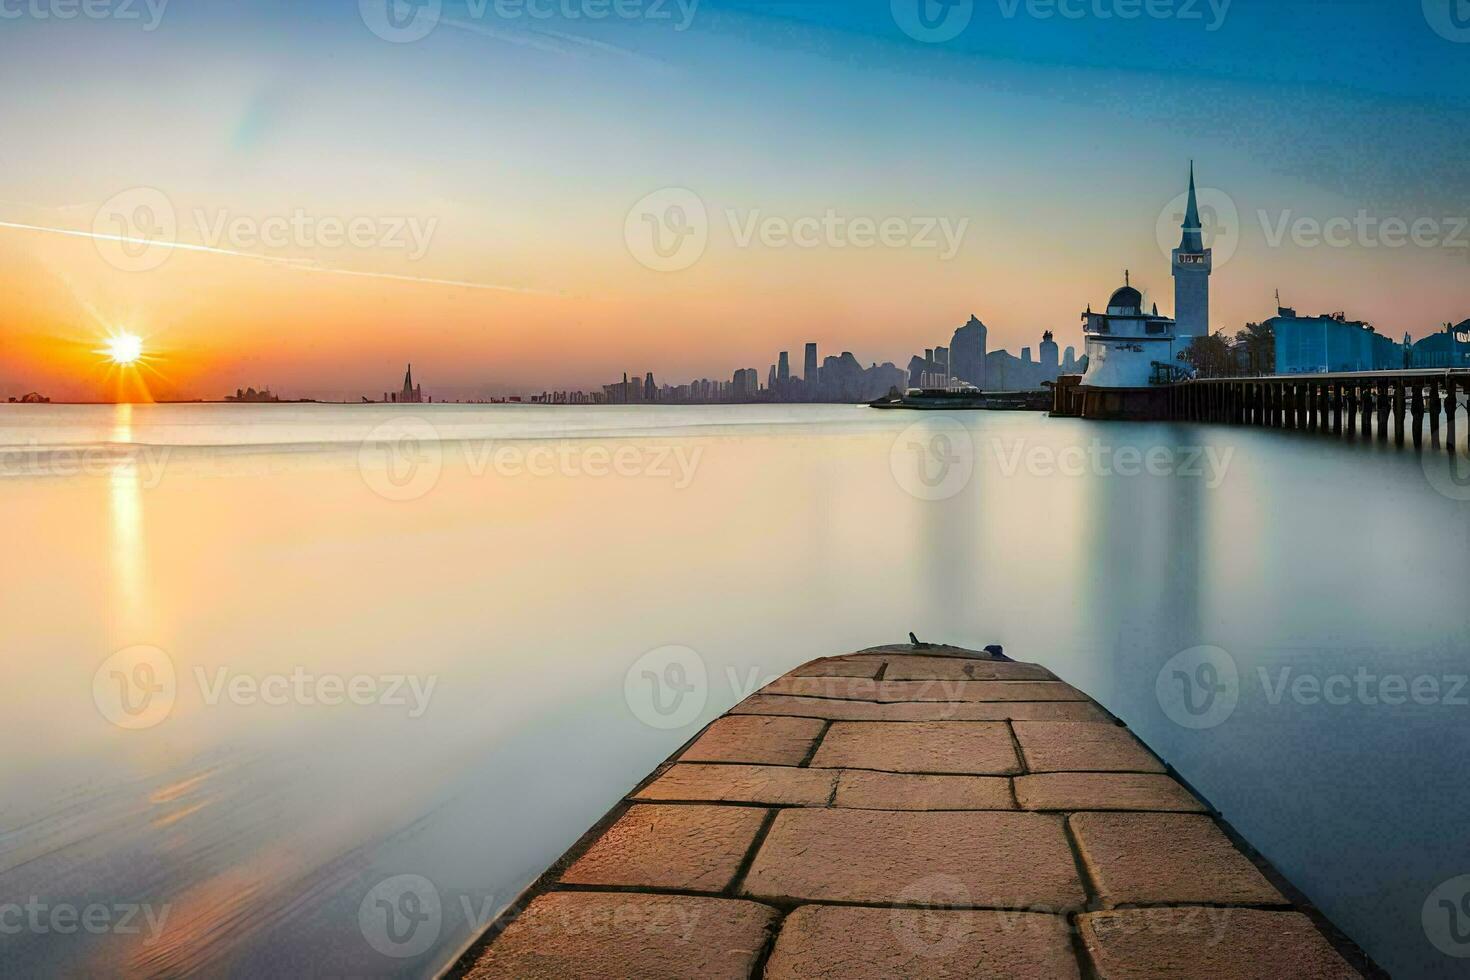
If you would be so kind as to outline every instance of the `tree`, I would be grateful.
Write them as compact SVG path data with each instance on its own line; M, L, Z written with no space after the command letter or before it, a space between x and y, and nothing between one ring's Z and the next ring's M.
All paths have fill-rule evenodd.
M1236 334L1236 343L1245 345L1246 372L1255 375L1275 375L1275 347L1274 328L1268 324L1248 323L1245 328Z
M1185 359L1195 370L1199 377L1220 377L1229 376L1235 373L1230 346L1222 331L1195 339L1185 353Z

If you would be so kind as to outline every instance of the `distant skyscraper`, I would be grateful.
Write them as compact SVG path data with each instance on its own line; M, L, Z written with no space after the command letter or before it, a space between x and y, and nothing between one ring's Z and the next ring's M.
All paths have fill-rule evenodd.
M988 329L980 320L972 315L967 323L955 331L951 344L951 372L957 378L983 389L986 379L985 373Z
M818 348L816 343L807 343L805 347L804 368L804 382L814 386L819 380L818 357Z
M422 395L421 386L415 386L413 382L410 363L407 368L403 387L396 397L396 401L400 403L422 403Z
M783 384L790 380L790 373L789 352L782 351L779 355L777 374L777 381Z
M775 364L769 365L768 373L767 388L770 390L774 390L777 382L777 368Z
M1172 252L1173 276L1175 280L1175 330L1181 346L1187 345L1193 338L1207 336L1209 332L1209 281L1212 270L1212 250L1204 246L1201 222L1196 195L1193 163L1191 161L1187 206L1182 228L1181 245Z
M657 389L653 373L647 372L644 388L645 400L652 401L656 400L656 395Z
M1059 348L1055 342L1053 333L1049 330L1044 332L1043 338L1040 348L1040 365L1048 374L1048 378L1054 378L1060 371Z

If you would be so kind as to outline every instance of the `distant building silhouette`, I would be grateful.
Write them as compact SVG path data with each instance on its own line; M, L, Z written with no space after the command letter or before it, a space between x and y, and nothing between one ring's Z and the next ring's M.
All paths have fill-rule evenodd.
M401 390L393 395L391 400L396 403L406 403L417 404L424 401L421 386L415 386L412 379L411 362L407 367L404 381Z
M819 382L818 353L818 344L808 342L805 346L804 371L803 380L809 385L814 386Z
M1060 366L1059 349L1050 330L1044 332L1040 348L1040 365L1043 371L1054 376L1060 373Z
M1415 368L1470 367L1470 318L1456 325L1445 324L1442 331L1430 335L1413 344L1410 353L1410 366Z
M972 314L968 322L955 331L951 344L951 371L954 377L983 389L986 381L986 359L988 332L987 326Z

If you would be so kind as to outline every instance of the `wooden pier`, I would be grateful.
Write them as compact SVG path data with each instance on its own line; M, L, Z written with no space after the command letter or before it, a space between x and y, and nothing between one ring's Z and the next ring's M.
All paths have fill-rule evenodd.
M1460 444L1457 415L1461 396L1470 396L1470 371L1436 369L1242 378L1200 379L1134 392L1128 418L1261 426L1312 432L1352 439L1374 439L1423 448L1427 422L1429 445L1454 453ZM1119 413L1107 409L1108 391L1083 387L1073 378L1055 388L1053 414L1087 417L1119 417ZM1466 452L1470 452L1470 424L1463 435Z
M811 662L786 674L715 721L640 784L543 875L447 972L473 978L887 978L891 977L1148 978L1340 978L1383 975L1165 765L1104 709L1042 668L960 649L883 647Z

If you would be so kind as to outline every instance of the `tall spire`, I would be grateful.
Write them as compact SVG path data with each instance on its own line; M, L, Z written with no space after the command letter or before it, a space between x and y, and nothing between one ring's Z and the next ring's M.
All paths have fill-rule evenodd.
M1191 159L1190 168L1188 198L1185 217L1182 226L1183 234L1180 247L1182 251L1194 253L1202 252L1204 248L1201 223L1198 208L1193 161Z

